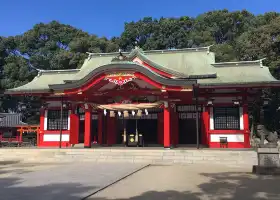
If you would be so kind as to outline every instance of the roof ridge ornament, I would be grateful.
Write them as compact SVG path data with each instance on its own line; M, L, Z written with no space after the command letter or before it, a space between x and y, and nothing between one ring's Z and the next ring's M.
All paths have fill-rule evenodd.
M136 40L135 43L134 49L140 49L139 45L138 47L138 42Z
M33 66L30 62L30 60L28 60L28 64L29 68L30 68L37 71L38 72L37 76L39 76L43 73L42 72L46 71L41 69L40 69Z
M207 54L211 53L210 52L210 48L215 45L213 44L208 46L207 47Z
M259 60L261 68L262 66L263 68L263 60L266 60L266 58L263 58Z
M116 57L112 59L112 62L129 61L128 57L124 55L123 54L121 49L119 49L119 55Z
M94 53L86 52L87 55L88 53L88 59L87 57L88 61L93 57Z

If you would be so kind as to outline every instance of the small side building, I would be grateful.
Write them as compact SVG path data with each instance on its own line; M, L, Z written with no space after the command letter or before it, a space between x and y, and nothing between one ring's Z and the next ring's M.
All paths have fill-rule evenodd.
M3 136L6 135L6 137L11 137L15 139L17 139L18 136L19 138L19 133L17 132L18 128L18 127L22 126L27 125L26 123L22 122L22 115L19 113L0 113L0 138L1 140Z

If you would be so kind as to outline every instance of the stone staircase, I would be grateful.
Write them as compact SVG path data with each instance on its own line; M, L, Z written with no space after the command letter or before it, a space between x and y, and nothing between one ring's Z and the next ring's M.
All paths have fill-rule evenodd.
M211 149L203 149L199 150L195 149L172 149L168 150L164 149L120 148L107 148L85 149L77 149L73 148L65 149L36 149L14 148L4 148L0 150L0 161L9 161L14 160L22 162L42 163L59 162L65 162L69 163L76 162L118 162L139 163L162 164L209 164L239 165L253 165L257 164L257 155L255 151L251 150L237 150L221 149L217 150Z

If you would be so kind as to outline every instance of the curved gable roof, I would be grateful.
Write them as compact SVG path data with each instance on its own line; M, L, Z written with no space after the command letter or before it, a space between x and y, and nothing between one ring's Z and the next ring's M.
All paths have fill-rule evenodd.
M88 81L90 76L94 76L103 70L128 69L132 67L148 75L165 84L189 84L195 81L202 86L229 85L256 84L279 84L279 81L272 76L267 67L263 66L261 60L257 61L228 62L220 63L215 63L215 58L214 53L210 52L208 47L173 50L161 50L143 51L140 49L135 49L131 52L126 52L122 53L126 60L119 60L115 58L120 54L119 52L109 53L89 53L89 57L85 61L80 69L68 70L43 70L30 82L22 86L12 89L6 90L5 94L26 93L43 93L52 92L50 88L60 88L72 86L77 86ZM174 79L165 78L158 73L143 65L132 62L136 57L145 63L160 71L173 75Z
M81 79L77 80L65 80L65 84L53 84L49 85L50 89L56 90L78 88L85 84L93 78L103 73L111 72L116 70L121 71L132 71L139 72L145 75L151 79L156 81L164 85L175 86L186 86L195 84L198 82L195 80L187 79L169 79L162 76L158 74L146 67L137 63L125 61L123 62L113 62L106 65L101 66L94 69L89 73Z

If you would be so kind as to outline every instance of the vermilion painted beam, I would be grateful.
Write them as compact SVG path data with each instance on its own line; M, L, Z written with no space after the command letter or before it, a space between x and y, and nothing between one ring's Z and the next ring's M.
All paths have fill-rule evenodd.
M96 93L102 93L106 96L112 96L122 94L129 94L127 93L136 95L138 94L141 95L149 94L150 95L153 93L157 94L161 94L162 92L158 90L152 90L142 89L144 90L138 89L140 90L136 89L138 90L113 90L98 92ZM90 95L94 96L94 92L93 94Z
M153 71L165 77L171 78L172 76L172 75L157 69L147 64L148 63L143 62L143 65L147 67Z
M158 83L146 76L138 72L137 73L136 71L135 76L138 78L150 84L151 85L152 85L157 88L162 89L163 89L163 85L159 83ZM165 86L165 90L170 91L181 91L181 87L177 87Z
M90 81L88 81L88 83L80 88L77 88L69 90L65 90L64 93L65 94L75 94L86 91L87 90L94 86L94 85L98 83L105 78L105 75L103 74L99 76L100 77L95 78Z

